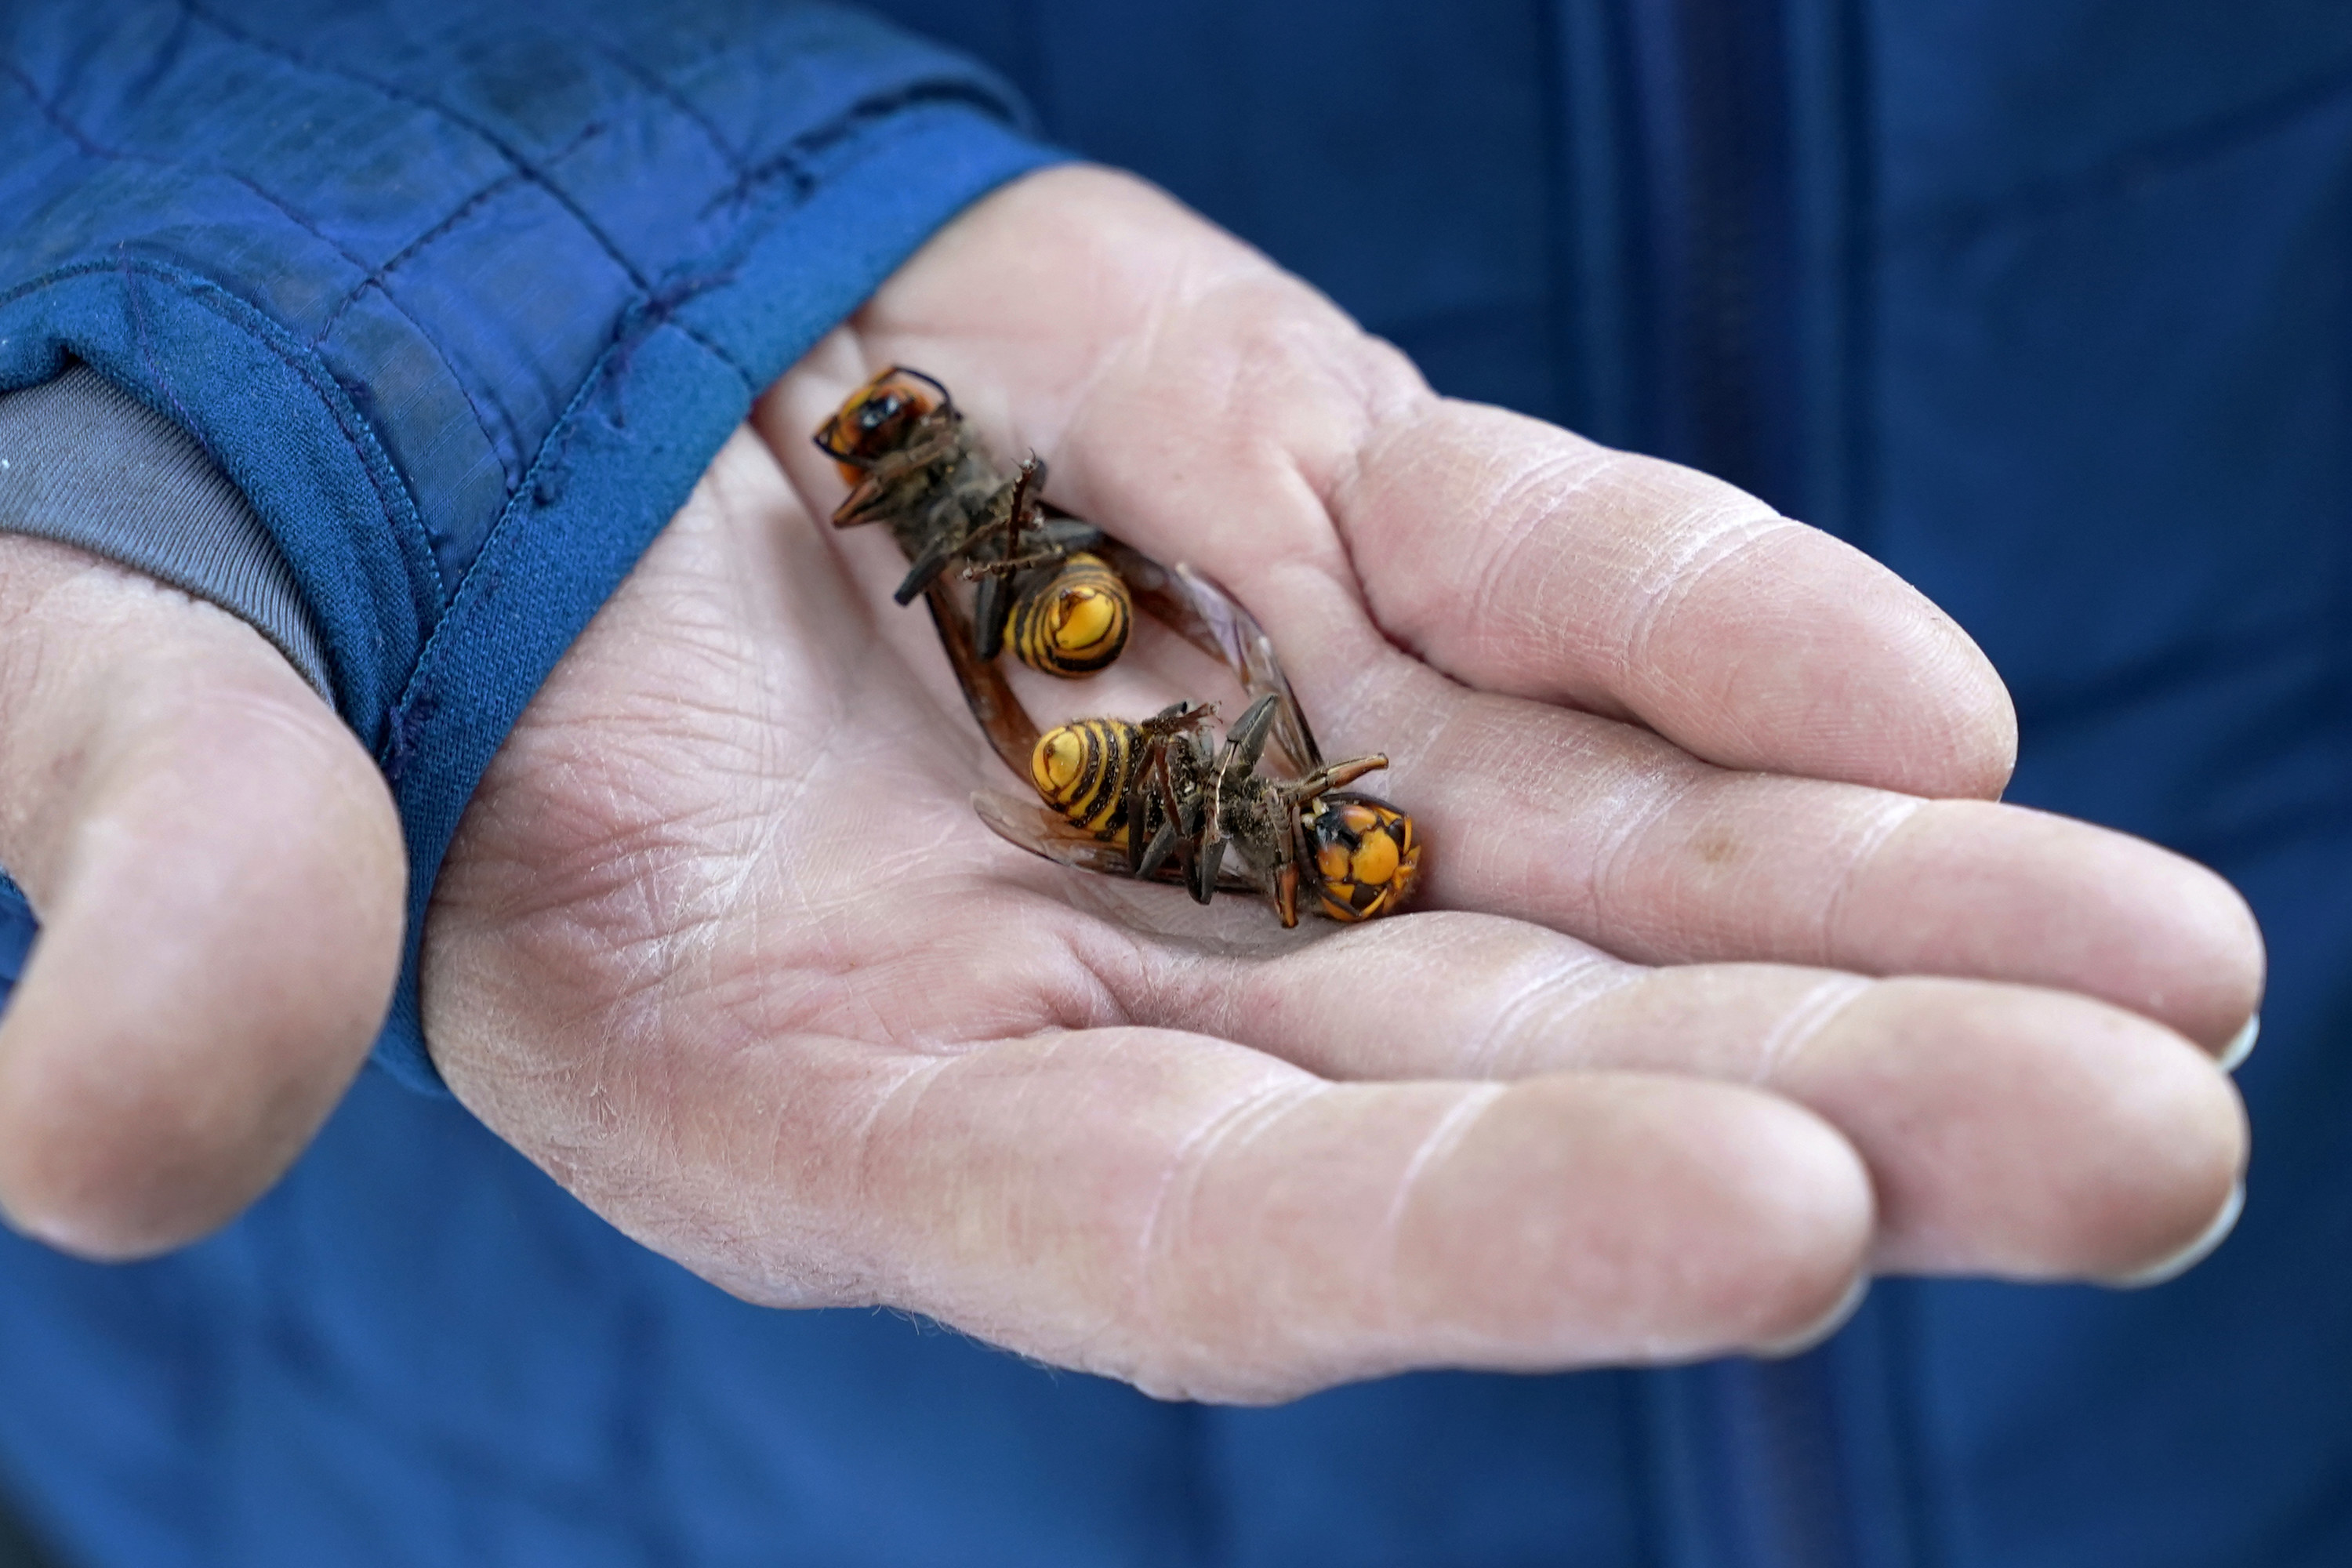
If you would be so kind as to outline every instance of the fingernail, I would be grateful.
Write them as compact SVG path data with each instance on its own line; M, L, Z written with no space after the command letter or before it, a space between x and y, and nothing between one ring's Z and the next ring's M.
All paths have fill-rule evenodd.
M1872 1277L1864 1272L1856 1277L1843 1296L1827 1314L1797 1334L1754 1349L1750 1353L1759 1359L1776 1360L1791 1358L1814 1349L1832 1337L1853 1316L1867 1297Z
M2215 1250L2232 1231L2244 1207L2244 1184L2241 1180L2207 1229L2181 1250L2145 1269L2105 1281L2114 1288L2128 1289L2144 1289L2167 1282L2186 1272Z
M2218 1058L2219 1066L2226 1073L2233 1073L2252 1054L2259 1037L2262 1019L2258 1013L2251 1016L2242 1029L2224 1048Z

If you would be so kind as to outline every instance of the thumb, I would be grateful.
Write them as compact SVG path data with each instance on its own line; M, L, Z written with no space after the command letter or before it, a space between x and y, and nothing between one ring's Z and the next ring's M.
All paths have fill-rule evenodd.
M0 859L40 914L42 930L0 1027L0 1210L17 1228L88 1257L131 1258L181 1245L227 1221L268 1186L306 1146L363 1060L383 1014L399 960L405 859L387 789L361 745L278 653L238 620L132 574L47 542L0 536Z

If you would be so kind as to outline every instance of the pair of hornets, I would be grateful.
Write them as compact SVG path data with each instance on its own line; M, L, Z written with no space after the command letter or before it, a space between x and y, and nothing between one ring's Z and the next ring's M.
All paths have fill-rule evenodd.
M1420 845L1410 816L1343 786L1387 763L1377 754L1326 765L1265 635L1245 610L1198 572L1166 567L1042 500L1046 468L1034 455L1008 473L969 429L944 385L921 373L893 365L862 385L814 435L853 488L831 519L836 527L887 523L910 566L894 596L902 606L924 597L972 712L1005 764L1032 781L1044 805L982 790L972 802L986 824L1014 845L1066 865L1116 875L1181 883L1203 904L1219 889L1262 892L1288 928L1303 906L1346 922L1392 913L1407 899L1419 867ZM1219 742L1211 730L1215 706L1180 701L1140 721L1097 717L1040 731L1008 683L998 658L1006 647L1030 668L1069 679L1096 673L1119 657L1138 605L1234 671L1254 700ZM969 610L951 584L972 583Z

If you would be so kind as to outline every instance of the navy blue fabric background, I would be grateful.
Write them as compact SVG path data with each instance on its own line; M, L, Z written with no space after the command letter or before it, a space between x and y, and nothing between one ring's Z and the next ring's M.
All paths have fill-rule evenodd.
M2011 681L2024 727L2015 798L2127 827L2217 864L2249 892L2273 945L2264 1044L2243 1073L2258 1151L2239 1234L2184 1280L2142 1294L1889 1281L1836 1342L1796 1363L1549 1378L1409 1377L1255 1413L1163 1406L1093 1380L1050 1374L890 1316L758 1313L619 1240L455 1110L369 1077L289 1182L223 1237L160 1263L107 1272L0 1241L0 1477L89 1564L394 1563L1659 1564L1659 1568L2311 1568L2352 1561L2352 792L2347 541L2352 526L2352 10L2321 0L1471 0L1441 8L1376 0L1105 7L1072 0L904 0L879 9L992 63L1070 146L1146 172L1304 274L1417 357L1436 384L1715 468L1875 552L1955 612ZM688 104L744 101L776 62L662 54L666 13L635 59ZM816 226L766 285L833 310L855 293ZM434 470L433 507L512 482L495 435ZM482 73L502 115L535 103L534 62ZM680 164L716 155L630 91ZM856 185L821 224L853 225L883 191ZM398 631L399 595L360 596Z

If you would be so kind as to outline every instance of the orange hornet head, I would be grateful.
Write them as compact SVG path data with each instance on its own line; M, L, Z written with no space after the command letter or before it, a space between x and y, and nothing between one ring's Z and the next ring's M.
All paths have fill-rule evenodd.
M845 481L854 485L877 460L906 441L916 425L938 410L954 414L952 400L942 384L922 373L894 365L880 372L855 392L814 434L815 446L835 459Z
M1308 846L1320 880L1320 912L1340 921L1359 921L1394 912L1408 899L1420 868L1421 847L1412 817L1371 796L1331 791L1309 805L1305 823Z

